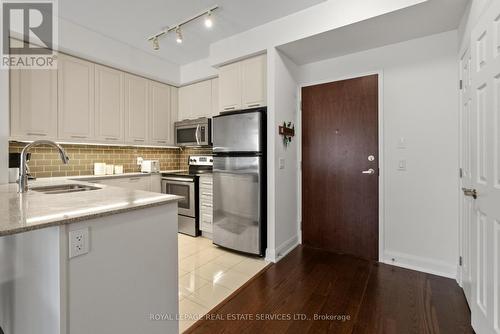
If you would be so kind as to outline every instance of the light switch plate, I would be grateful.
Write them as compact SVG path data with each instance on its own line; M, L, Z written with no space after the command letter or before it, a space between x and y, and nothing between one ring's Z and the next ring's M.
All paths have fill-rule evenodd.
M280 158L279 161L279 168L281 169L285 169L285 160L284 158Z
M89 253L89 228L82 229L69 232L69 258L71 258Z
M407 165L406 160L399 160L398 166L398 170L401 171L406 171L407 167Z

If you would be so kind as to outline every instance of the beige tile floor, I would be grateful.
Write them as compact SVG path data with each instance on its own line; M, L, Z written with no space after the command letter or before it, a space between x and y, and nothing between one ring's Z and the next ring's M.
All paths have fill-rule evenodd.
M179 324L181 333L193 324L198 319L226 298L266 266L268 263L262 259L254 257L246 256L228 251L213 245L211 240L203 237L193 238L179 233L179 313L181 317Z

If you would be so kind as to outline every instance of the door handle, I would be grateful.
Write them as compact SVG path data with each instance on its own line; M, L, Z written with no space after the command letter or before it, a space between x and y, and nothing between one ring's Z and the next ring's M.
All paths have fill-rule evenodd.
M472 199L477 199L478 195L478 193L476 189L462 188L462 190L465 196L469 196L474 198Z
M362 171L362 174L366 174L371 175L375 174L375 170L372 168L368 169L370 170Z

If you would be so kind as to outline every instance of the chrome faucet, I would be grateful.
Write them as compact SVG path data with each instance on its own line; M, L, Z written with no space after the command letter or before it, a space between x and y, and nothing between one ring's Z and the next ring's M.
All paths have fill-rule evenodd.
M29 190L28 186L27 163L27 155L29 150L34 146L47 145L57 149L59 152L61 159L64 164L69 164L69 158L63 148L58 144L52 141L46 140L39 140L31 143L25 146L21 153L19 173L19 188L18 193L24 193Z

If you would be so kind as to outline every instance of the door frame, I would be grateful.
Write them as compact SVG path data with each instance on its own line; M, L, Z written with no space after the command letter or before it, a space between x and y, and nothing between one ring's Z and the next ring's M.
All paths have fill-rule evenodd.
M297 143L298 147L297 151L298 171L298 195L297 199L298 217L297 233L299 243L302 244L302 197L302 110L301 106L302 102L302 88L310 86L357 78L373 75L378 75L378 138L379 160L379 215L378 219L379 237L379 262L385 262L385 208L385 178L384 123L384 80L383 69L373 71L352 73L344 76L335 76L330 78L317 81L299 83L298 91L297 122L296 126L297 130Z

